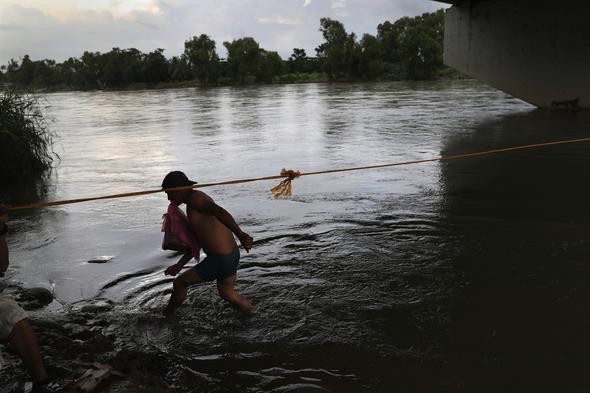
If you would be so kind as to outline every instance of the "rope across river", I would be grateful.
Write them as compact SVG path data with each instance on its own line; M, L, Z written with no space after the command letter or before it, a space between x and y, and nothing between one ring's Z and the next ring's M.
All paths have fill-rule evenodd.
M165 189L160 188L156 189L100 196L56 201L16 206L9 209L13 211L42 208L92 201L110 199L133 197L168 191L196 188L202 188L215 186L239 184L260 181L283 179L280 184L272 188L271 190L275 198L291 195L292 186L291 185L292 180L299 177L344 172L384 168L391 167L439 161L447 161L494 154L505 152L550 146L586 142L590 141L590 137L582 138L547 142L516 146L462 154L438 157L426 159L362 166L307 172L303 173L295 170L289 170L283 169L279 175L231 180L211 183L196 184L187 186Z

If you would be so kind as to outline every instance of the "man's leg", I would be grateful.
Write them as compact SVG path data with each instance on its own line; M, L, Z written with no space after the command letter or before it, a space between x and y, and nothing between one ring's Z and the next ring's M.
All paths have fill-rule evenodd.
M237 306L242 310L249 313L253 311L253 306L248 299L234 290L235 283L236 279L236 275L217 280L217 284L219 295L225 300Z
M173 290L168 304L164 311L164 315L169 315L173 314L176 309L182 304L185 299L187 295L187 291L188 287L195 284L204 282L204 281L193 268L191 268L183 273L174 280L173 285Z
M27 319L24 319L15 324L8 338L8 340L23 362L24 365L30 374L34 383L39 383L46 380L48 376L45 369L38 345L36 337Z

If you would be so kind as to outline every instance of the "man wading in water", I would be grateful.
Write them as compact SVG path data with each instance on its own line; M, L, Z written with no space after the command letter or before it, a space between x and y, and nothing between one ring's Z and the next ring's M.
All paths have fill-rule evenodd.
M188 287L195 284L216 280L219 294L223 299L237 306L244 311L249 312L253 311L253 306L248 299L236 292L234 288L240 253L233 236L234 233L248 253L253 244L253 238L241 230L233 218L226 210L219 206L207 195L203 192L191 189L166 191L169 200L175 205L186 204L189 227L199 246L203 248L207 256L204 260L180 275L173 281L173 290L168 304L164 311L164 315L171 315L182 303L186 299ZM192 185L197 183L188 179L185 174L179 171L174 171L167 174L162 183L163 189ZM178 262L165 270L165 274L175 276L193 256L188 250Z

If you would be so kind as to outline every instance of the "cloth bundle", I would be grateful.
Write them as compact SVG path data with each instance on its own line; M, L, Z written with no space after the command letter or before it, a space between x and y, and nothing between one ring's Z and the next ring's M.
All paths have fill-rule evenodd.
M167 250L171 250L183 252L189 252L198 262L200 257L200 247L190 229L188 219L187 217L177 205L170 203L166 212L162 217L163 220L161 230L164 234L162 244L162 249Z

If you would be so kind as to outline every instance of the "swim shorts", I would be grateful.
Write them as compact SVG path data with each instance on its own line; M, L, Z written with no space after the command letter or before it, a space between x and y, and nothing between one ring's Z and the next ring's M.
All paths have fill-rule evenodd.
M7 339L16 324L22 320L28 318L28 316L24 310L12 299L6 296L0 296L0 339L3 340Z
M240 253L237 245L232 252L227 255L207 254L207 257L201 262L194 266L195 270L202 279L206 281L212 281L216 279L223 279L232 276L236 274L240 257Z

